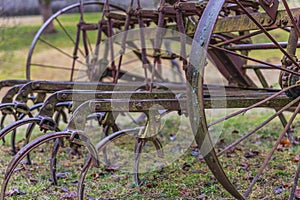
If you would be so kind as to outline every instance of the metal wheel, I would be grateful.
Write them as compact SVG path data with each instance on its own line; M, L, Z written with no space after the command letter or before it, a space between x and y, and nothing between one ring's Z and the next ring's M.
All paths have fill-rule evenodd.
M259 1L243 1L235 0L228 3L223 0L209 1L201 18L194 36L194 40L191 57L187 75L193 91L197 91L197 95L190 95L190 120L193 125L197 143L206 162L216 178L231 195L238 199L250 198L287 199L293 199L297 185L299 174L299 167L293 158L299 153L297 146L293 144L294 137L291 133L299 128L297 122L297 115L300 109L299 100L299 65L296 52L300 33L298 23L299 9L292 10L292 5L285 0L281 2L275 1ZM207 91L209 79L210 63L214 63L223 77L222 84L215 83L226 89L224 94L216 90ZM233 134L222 132L222 126L232 128ZM279 170L277 164L281 158L285 164ZM212 92L220 94L216 97L212 98L208 95ZM259 107L273 108L274 110L260 110ZM253 121L254 125L247 126L247 121ZM274 82L274 77L279 78L279 84ZM219 115L218 110L225 110L224 114ZM288 120L284 119L283 112L288 116ZM288 151L280 154L281 149ZM279 193L276 188L283 188ZM257 150L256 145L263 146ZM281 192L290 189L289 193ZM253 68L255 73L250 73ZM193 112L195 110L200 111L199 113ZM288 183L285 187L283 183Z
M84 72L88 71L87 67L89 60L94 53L98 39L100 44L104 28L100 32L99 27L106 26L105 21L103 21L102 14L103 2L91 1L84 2L80 0L80 2L69 6L55 13L48 21L44 23L35 36L32 42L28 55L26 67L26 78L29 80L50 80L73 81L77 78L76 73L81 70ZM45 33L45 28L51 23L55 24L56 33L52 34ZM117 6L111 5L109 9L116 10L122 13L125 10ZM97 10L93 13L84 13L84 10ZM47 62L45 62L44 57L48 57ZM57 40L57 38L65 38L62 40ZM44 74L48 74L45 77Z
M56 133L52 133L46 134L38 138L37 138L21 149L11 161L7 167L6 173L2 183L0 197L0 199L6 199L5 197L10 187L13 187L12 180L16 177L21 176L23 181L25 179L29 182L26 182L26 187L22 189L28 189L27 192L29 192L30 184L36 184L33 176L28 176L28 168L24 168L23 163L22 165L22 160L27 154L31 153L33 154L38 153L38 148L45 148L44 144L48 143L52 140L62 139L67 138L71 143L76 140L74 136L78 136L84 141L89 141L85 134L80 132L76 133L64 132L58 132ZM95 150L88 142L85 143L81 141L79 141L92 155L96 155ZM43 196L44 191L30 191L32 193L25 195L29 195L28 198L32 198L34 196L39 195ZM48 164L48 159L43 160L35 160L36 163L45 163L44 161ZM19 166L21 167L16 170L15 169ZM41 170L36 168L35 171ZM38 194L38 192L43 192L41 193ZM35 168L34 166L31 167Z

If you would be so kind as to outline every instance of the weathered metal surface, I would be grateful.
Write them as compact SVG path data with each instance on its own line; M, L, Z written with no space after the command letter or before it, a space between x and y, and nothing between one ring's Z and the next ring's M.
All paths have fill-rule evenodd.
M13 170L23 157L29 156L29 152L41 144L55 138L68 138L73 144L78 143L78 134L85 138L83 145L88 146L91 154L85 165L80 178L78 191L79 197L83 198L84 177L88 169L93 163L97 164L96 160L92 161L92 154L95 154L95 148L86 144L86 138L83 132L86 120L93 117L102 119L100 125L112 128L115 133L102 141L100 146L105 146L109 138L116 138L124 133L117 126L111 113L134 112L140 112L146 114L153 106L159 105L168 111L179 111L179 113L188 113L198 146L205 146L204 159L217 179L236 199L245 199L228 179L218 159L210 138L208 127L257 107L276 108L276 113L232 145L236 145L276 117L280 117L285 127L280 137L290 128L292 121L286 122L281 113L286 110L295 111L295 107L299 97L298 93L293 101L286 96L284 92L299 90L299 85L294 81L290 84L286 84L281 90L273 89L260 89L246 73L245 69L254 69L263 87L268 88L268 84L260 69L276 69L287 73L283 80L288 76L298 80L299 72L299 64L295 55L296 48L300 46L298 42L299 30L295 25L299 18L300 8L289 10L286 0L282 0L286 11L278 11L278 0L243 1L235 0L218 0L185 2L175 1L162 1L158 8L144 8L139 0L132 2L128 10L115 6L110 6L104 2L88 2L75 4L58 12L40 29L31 46L27 66L27 78L30 79L30 66L34 64L30 60L36 44L43 29L55 18L71 9L78 7L81 13L81 17L74 42L74 53L68 57L72 59L72 67L60 67L72 70L70 80L73 81L74 71L81 71L75 67L79 54L90 55L90 49L87 33L91 31L98 31L97 45L101 45L102 35L110 38L105 50L105 59L111 56L111 62L105 64L109 68L103 78L112 78L112 83L87 83L35 81L31 82L10 80L0 82L0 88L9 86L13 86L2 100L0 110L5 114L30 115L32 109L40 108L39 114L34 118L20 120L3 128L0 132L0 139L22 125L30 124L30 128L26 133L26 142L29 142L32 129L36 124L44 131L50 130L57 131L58 117L54 117L55 112L62 112L65 106L73 112L65 132L61 132L45 135L26 145L11 163L6 174L0 199L4 198L5 189ZM183 83L178 84L168 83L158 84L154 82L154 77L163 82L166 81L158 67L164 59L179 59L186 73L186 77L191 87ZM120 77L128 72L122 70L122 59L127 45L132 48L144 69L141 75L130 75L125 81L136 83L118 83ZM230 84L239 87L205 85L203 76L207 58L207 51L219 70ZM278 65L250 57L249 50L265 50L267 49L279 49L283 54L282 65ZM180 56L169 52L160 50L162 43L160 31L144 31L146 27L152 27L155 23L157 27L171 29L176 31L170 31L163 35L164 38L180 42ZM85 23L83 15L83 6L92 4L103 5L103 18L97 23ZM208 125L205 118L205 110L219 108L242 108L235 112ZM147 135L140 134L136 136L135 180L139 183L138 173L139 157L143 147L148 141ZM290 40L286 42L277 42L269 31L280 28L287 30L290 34ZM60 146L57 139L51 160L51 173L55 184L57 183L55 177L56 155ZM92 65L87 57L86 62L89 80L98 80L99 76L95 72L96 64ZM273 43L252 43L251 38L262 33L270 39ZM135 26L139 27L138 31L112 39L115 35L115 27L120 31L127 31ZM27 103L32 93L37 93L34 103L44 102L29 108ZM150 134L153 143L159 153L162 145ZM152 40L154 47L151 51L146 48L146 40ZM193 44L177 33L190 36L194 38ZM119 44L122 48L120 52L116 52L112 43ZM98 62L99 47L95 49L96 57L92 62ZM189 56L186 50L187 45L193 45ZM270 156L269 155L259 173L263 171ZM83 51L78 47L81 40L83 44ZM141 47L137 49L136 41L141 42ZM247 61L257 62L259 65L245 62ZM113 58L115 53L119 55L118 59ZM45 94L51 94L49 98L45 99ZM298 114L299 105L293 115ZM286 67L293 64L294 68ZM249 192L254 183L248 188ZM67 122L66 115L63 120ZM188 56L190 63L186 60Z
M248 18L247 15L238 15L240 16L228 17L222 18L217 21L215 26L214 33L218 33L235 32L251 30L257 30L259 29L252 20ZM293 25L286 11L280 10L282 11L278 11L276 21L274 22L271 20L270 22L270 17L265 13L255 13L251 14L254 18L256 20L263 26L267 28L274 28L289 27L293 26ZM299 16L300 12L300 8L296 8L291 10L293 16Z

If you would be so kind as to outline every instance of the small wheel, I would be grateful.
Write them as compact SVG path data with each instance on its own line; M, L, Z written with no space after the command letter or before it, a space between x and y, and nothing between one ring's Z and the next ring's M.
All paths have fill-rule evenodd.
M276 198L285 199L294 199L299 173L298 163L293 162L294 157L298 154L297 146L292 147L293 136L289 136L288 132L296 131L299 127L295 120L300 108L299 102L298 83L299 75L298 70L300 65L296 58L296 52L298 45L299 29L291 11L291 5L284 0L278 5L278 0L268 6L262 3L234 0L232 5L222 0L209 1L199 22L194 38L192 52L198 52L191 55L188 71L188 78L192 87L191 91L198 91L196 96L191 95L190 108L190 119L195 129L197 143L206 162L217 179L230 194L238 199L251 198L255 199L262 198L272 199ZM222 80L209 80L212 63L216 64L222 76ZM220 93L217 87L208 88L211 82L226 90L216 96L208 95ZM281 158L286 161L282 169L278 169ZM284 9L279 11L277 16L271 14L279 8ZM285 120L282 114L284 111L290 120ZM290 194L275 189L291 190ZM287 188L281 184L286 182L291 183ZM279 77L280 85L273 80ZM284 18L284 24L276 23ZM288 151L280 154L279 150L284 150ZM226 111L221 115L218 110ZM222 26L230 22L231 26ZM262 110L261 107L274 109L266 109ZM255 73L250 74L252 68ZM269 19L263 22L262 18ZM233 23L240 24L235 27ZM230 135L226 132L234 132ZM241 21L248 23L239 23Z

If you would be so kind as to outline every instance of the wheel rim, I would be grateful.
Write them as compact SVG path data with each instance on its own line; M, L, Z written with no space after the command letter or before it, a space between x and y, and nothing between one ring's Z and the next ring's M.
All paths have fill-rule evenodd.
M201 116L205 116L209 109L205 108L205 94L204 87L205 75L204 71L205 59L200 59L207 55L207 49L214 60L216 58L214 54L213 57L211 51L221 52L239 57L248 61L247 68L253 68L253 62L259 63L261 65L259 70L255 71L262 86L254 86L255 87L260 88L265 87L270 88L267 84L265 79L260 70L267 66L283 71L287 71L292 68L271 64L271 61L264 61L264 58L257 59L257 54L252 53L248 54L252 49L254 51L261 48L268 49L272 48L277 50L287 58L288 56L290 65L300 65L294 61L291 61L295 47L291 45L294 40L294 46L297 41L298 35L293 41L293 34L297 34L298 30L294 29L290 34L290 40L286 43L277 43L281 41L271 31L275 27L266 27L262 20L258 22L252 13L246 10L256 9L255 6L259 6L259 4L250 6L238 1L234 1L234 6L240 13L236 14L249 19L247 25L252 23L251 20L253 20L252 28L242 30L245 31L250 30L250 32L243 33L239 36L236 35L232 37L226 38L228 32L232 33L234 32L227 31L232 28L236 31L239 26L231 26L224 32L220 31L222 28L222 20L225 21L231 17L233 17L233 14L222 19L217 20L212 18L218 16L208 13L213 9L221 11L221 7L217 6L217 2L210 1L207 6L206 9L201 18L194 39L196 41L193 46L194 50L200 51L200 53L190 59L190 63L200 63L200 65L195 65L195 69L191 67L191 74L196 71L197 75L189 75L191 84L196 90L199 86L198 97L194 97L192 104L198 103L200 108L202 111ZM282 141L286 132L288 132L299 108L296 108L298 99L298 95L293 97L296 100L287 100L277 107L271 104L262 107L266 107L275 108L276 112L260 124L251 129L246 135L251 135L255 133L276 117L280 117L283 122L285 127L276 139L275 143L268 151L264 157L264 162L261 162L260 167L257 171L257 174L252 181L245 182L248 184L247 189L243 188L242 191L245 192L245 197L248 198L255 183L257 183L257 179L262 178L261 174L262 174L274 153L277 147ZM229 183L227 178L223 179L230 172L224 173L224 159L221 163L216 156L214 151L221 151L219 147L217 148L212 147L212 145L220 145L220 143L215 144L205 143L211 151L203 155L205 160L218 180L224 187L228 191L234 196L239 199L245 198L237 191L232 183ZM208 131L208 129L213 129L214 125L218 123L210 123L207 119L203 118L203 120L199 122L191 121L195 124L200 123L199 127L198 127L196 139L200 148L205 139L206 135L210 135L211 138L214 131ZM246 109L237 109L237 111L232 114L226 115L219 121L225 121L229 119L238 119L237 115L242 113L254 110L254 107L258 106L255 102L246 106L239 106L248 108ZM245 45L241 43L241 39L250 38L252 39L255 34L262 34L272 42L269 44L264 44L263 42L255 40L255 38L253 44ZM276 93L289 94L289 90L288 87L297 87L295 81L292 82L293 79L289 79L289 84L285 84L282 89L278 89ZM294 104L293 113L293 114L288 122L282 119L282 110L288 110ZM287 17L290 17L288 14L290 9L286 1L283 1L283 5L279 5L280 8L284 8ZM284 27L289 27L293 26L294 20L289 18L289 23L284 24ZM237 79L233 84L240 85L247 80L241 80ZM270 94L269 96L263 98L262 100L269 98L269 100L274 99L274 95ZM229 78L224 71L220 70L227 80L230 84ZM243 86L244 87L252 88L253 86L251 82ZM227 95L227 102L229 102L228 106L230 107L231 96ZM293 78L299 75L290 71L285 73L294 74ZM297 89L291 89L291 93L297 93ZM204 51L199 50L200 46L204 47ZM234 45L233 49L225 45ZM291 193L290 199L294 194L294 189ZM219 169L215 164L220 162ZM247 101L240 98L241 103ZM227 63L227 70L231 68ZM238 180L231 177L235 182L239 181ZM244 74L243 78L249 78ZM292 188L297 187L294 183ZM278 98L276 101L281 102ZM283 49L287 46L287 50ZM256 196L260 194L252 194ZM232 146L230 147L235 147L236 144ZM209 26L211 23L214 25ZM242 92L241 88L239 92ZM218 38L223 38L219 40Z

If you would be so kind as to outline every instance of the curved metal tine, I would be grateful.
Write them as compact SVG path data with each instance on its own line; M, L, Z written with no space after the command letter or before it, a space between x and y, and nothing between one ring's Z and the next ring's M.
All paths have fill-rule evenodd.
M56 174L57 159L57 155L60 145L62 139L61 138L59 139L55 139L54 146L52 150L52 152L50 162L50 172L53 184L56 185L58 184Z
M247 197L249 196L251 192L253 187L258 179L262 174L264 170L271 158L277 148L280 143L280 142L289 129L293 122L300 110L300 105L299 103L296 109L291 117L288 122L284 129L279 136L276 142L272 148L269 152L264 161L262 165L257 173L253 179L245 194L245 197Z
M74 142L76 141L71 141L73 140L75 135L79 135L83 142L82 145L86 147L91 155L93 155L92 158L96 164L98 159L97 160L96 150L94 146L89 142L89 139L84 133L80 132L74 132L72 133L68 131L66 132L59 132L49 133L41 136L32 141L21 149L12 159L7 167L5 175L2 183L0 195L0 199L3 200L5 199L5 192L7 188L7 185L14 171L17 166L23 159L26 155L36 148L43 144L52 140L57 139L69 138L70 142Z
M84 164L82 168L78 182L77 190L78 200L84 200L84 191L85 185L84 183L86 175L92 164L92 157L93 156L89 155Z
M131 0L130 3L130 5L126 14L126 16L124 28L123 35L121 43L121 48L119 57L119 61L118 64L115 78L114 83L117 83L120 73L121 66L124 54L125 54L126 46L126 41L129 28L130 22L132 16L133 10L133 6L134 0Z
M139 177L139 169L140 155L142 151L143 148L147 142L147 140L146 139L138 138L137 138L134 151L135 155L134 166L134 180L138 187L139 187L143 184L142 183Z
M26 130L25 140L24 145L25 146L30 142L30 138L33 131L35 127L38 123L30 123ZM60 107L65 106L69 107L70 105L70 103L68 102L63 102L65 103L60 103L55 106ZM27 154L27 164L31 165L31 163L32 163L30 158L30 154ZM63 141L64 140L60 141L59 145L63 147L64 146ZM61 131L58 128L54 131ZM54 155L55 157L55 155L53 152L52 157L52 159ZM67 124L67 119L65 119L65 120ZM55 179L53 179L54 181L54 185L55 183ZM51 117L53 116L49 116L47 117ZM53 150L54 151L55 153L55 150ZM41 120L40 121L41 123ZM52 168L51 169L52 171Z
M18 93L19 89L23 86L21 85L16 85L12 87L6 92L6 93L2 99L1 101L2 105L4 103L12 103L13 101L14 96Z
M11 139L11 152L14 154L18 153L17 152L15 143L16 139L16 130L15 128L12 132ZM15 114L13 114L15 121L19 120L18 119L17 115Z
M153 144L154 144L157 151L157 153L158 157L163 158L164 156L163 146L162 145L160 141L157 137L156 137L152 139Z
M12 86L24 84L28 82L30 80L4 80L0 81L0 92L3 88L8 87L12 87Z
M140 131L141 130L145 128L143 127L138 127L131 129L121 130L117 132L113 133L108 136L104 138L98 143L95 146L98 152L103 150L103 148L104 148L115 140L118 139L124 135L132 134L133 135L137 135ZM85 178L89 169L91 168L93 163L92 156L93 155L89 155L86 160L81 172L80 177L78 183L78 189L77 191L78 195L78 199L83 200L84 198L84 184Z
M0 131L0 139L1 139L7 135L8 133L21 126L26 124L37 123L38 123L42 120L39 118L29 118L27 119L19 120L11 124L10 124L2 129Z
M4 122L7 115L8 114L3 114L1 118L0 126L2 130L4 127ZM5 141L5 137L3 137L2 140L3 143L7 142Z

